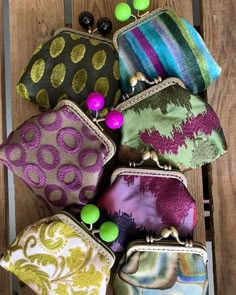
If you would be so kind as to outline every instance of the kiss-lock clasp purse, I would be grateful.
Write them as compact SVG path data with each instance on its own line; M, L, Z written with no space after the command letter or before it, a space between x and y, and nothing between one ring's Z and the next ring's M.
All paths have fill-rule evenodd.
M154 151L143 153L142 159L146 161L151 158L164 170L153 169L142 167L137 167L142 163L130 163L131 167L118 168L112 173L110 187L106 190L96 203L101 210L105 219L109 219L116 223L119 229L119 234L116 240L112 243L111 247L113 251L118 252L124 251L128 244L134 240L145 238L147 234L153 234L158 236L163 228L173 225L178 229L181 237L192 237L193 232L197 219L196 206L196 202L187 189L187 181L185 177L182 173L174 171L170 171L171 167L159 165L156 153Z
M133 242L129 245L125 254L120 262L114 277L114 287L115 295L133 295L137 294L148 295L159 295L180 294L187 295L191 294L198 295L208 295L207 258L207 253L204 245L187 240L183 243L178 236L178 231L172 226L162 230L159 238L155 238L151 236L147 236L146 240L140 240ZM171 236L177 241L167 239Z
M100 295L105 295L107 286L110 276L110 270L113 265L116 257L107 245L95 236L96 231L100 233L100 238L109 241L118 234L116 225L108 221L102 224L99 230L92 230L92 224L88 228L85 223L90 224L94 223L99 216L99 209L95 206L91 204L84 207L81 212L81 219L86 221L78 221L66 212L60 212L54 216L43 219L27 227L19 234L0 260L0 265L7 270L11 272L32 289L36 294L45 295L73 294Z
M61 100L54 109L28 119L24 123L11 133L4 143L0 145L0 161L5 165L14 173L22 179L34 193L38 197L49 207L53 210L54 213L75 206L79 207L86 204L92 200L97 190L98 184L103 172L104 165L114 156L116 149L114 142L100 129L98 125L77 106L74 102L67 100Z
M171 77L175 77L181 79L189 90L194 94L201 93L220 75L221 69L212 56L202 38L193 26L186 20L178 16L175 11L167 7L157 9L149 13L138 13L137 17L132 15L127 3L119 3L115 10L115 15L118 20L123 21L127 20L132 16L137 20L123 27L114 34L113 40L119 56L119 66L122 91L125 93L129 91L129 77L138 71L143 72L149 80L153 80L156 76L160 76L164 78ZM148 5L148 1L139 2L133 1L134 9L141 11L146 9ZM137 93L146 88L145 85L140 84L137 88Z
M22 74L17 85L17 90L20 95L27 100L38 104L42 110L55 107L61 99L69 99L76 102L79 106L83 107L86 97L92 92L100 92L105 98L105 107L109 109L115 106L119 100L121 94L119 77L118 60L117 54L112 41L97 34L95 34L95 30L91 30L94 20L92 14L88 12L82 12L79 18L80 24L90 32L77 31L69 28L64 28L57 30L52 38L40 46L35 50L31 59ZM107 33L111 30L112 26L111 22L108 18L103 18L98 21L98 28L101 34Z
M149 150L154 150L157 152L160 162L168 163L175 169L183 171L198 167L211 162L215 160L225 153L227 149L225 138L218 117L210 105L205 100L198 96L191 94L189 90L185 88L183 82L176 78L169 78L162 80L161 77L157 77L152 81L148 80L143 73L138 72L130 78L130 92L122 97L126 100L120 104L115 108L123 114L124 120L122 129L121 144L119 150L119 158L122 163L140 159L140 153ZM145 84L151 87L136 95L133 95L138 84Z

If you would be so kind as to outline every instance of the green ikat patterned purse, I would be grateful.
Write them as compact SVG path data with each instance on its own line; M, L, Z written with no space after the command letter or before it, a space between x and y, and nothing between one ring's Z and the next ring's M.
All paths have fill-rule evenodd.
M105 98L105 107L109 109L117 104L121 95L119 78L118 59L115 49L111 41L98 35L91 33L77 31L67 28L57 30L53 38L52 38L44 44L40 46L35 50L31 59L22 74L17 85L17 90L20 96L39 105L41 110L52 108L62 99L68 98L74 101L81 106L84 102L87 96L92 92L100 92Z
M15 275L23 282L29 286L36 294L45 295L78 294L85 295L105 295L108 281L110 276L110 270L115 260L113 252L99 239L92 232L83 222L79 222L66 212L61 212L53 216L43 219L29 226L19 234L8 250L4 254L0 262L1 266Z
M158 156L160 163L167 163L175 169L183 171L198 167L211 162L215 160L225 153L227 149L225 138L218 117L210 105L204 100L198 96L191 94L189 90L185 88L184 84L178 78L170 78L163 80L159 77L150 82L141 72L137 72L130 80L131 88L131 93L122 97L126 100L115 108L123 114L124 120L122 131L121 145L119 151L120 162L137 161L141 159L141 153L148 150L155 150ZM138 83L145 83L152 84L150 88L134 96L133 95L135 88Z

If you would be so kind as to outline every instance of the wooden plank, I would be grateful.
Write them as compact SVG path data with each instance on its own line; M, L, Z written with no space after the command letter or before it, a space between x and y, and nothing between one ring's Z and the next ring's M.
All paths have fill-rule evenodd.
M26 0L22 1L14 0L9 0L10 37L11 72L12 98L12 106L13 128L17 127L27 119L38 113L37 106L31 103L26 102L17 94L15 86L19 78L21 72L29 60L36 46L45 41L50 37L57 28L64 26L64 0L43 0L39 1L35 0ZM16 215L16 229L17 233L31 223L49 214L48 210L44 206L41 202L37 200L33 194L19 178L15 177L14 181L15 187ZM19 295L34 294L21 285L19 286Z
M8 245L9 235L9 225L8 214L9 210L8 203L8 199L7 178L6 169L0 164L0 214L1 218L0 229L0 254L2 254L6 249ZM5 139L6 133L5 95L5 82L4 53L4 39L3 8L3 0L0 0L0 144ZM9 295L11 292L11 285L10 274L1 268L0 271L0 294L4 294Z
M72 27L76 29L81 29L78 22L78 16L82 11L87 10L93 13L95 18L95 23L99 17L104 16L108 17L112 20L113 24L113 32L125 25L116 21L114 17L114 9L116 5L121 0L89 0L91 1L83 0L72 0ZM194 239L200 242L205 243L205 230L204 215L203 196L202 175L201 168L186 173L188 182L188 187L190 191L195 198L198 206L198 222L195 230ZM190 0L152 0L150 3L150 7L149 11L153 11L153 10L164 6L168 6L172 8L177 12L179 16L183 17L192 23L193 19L192 10L192 1ZM126 2L132 2L131 0Z
M212 178L211 191L212 189L213 223L214 263L215 273L216 294L220 294L230 295L235 294L236 287L236 283L235 279L236 275L236 245L235 234L236 220L235 216L236 202L236 147L235 128L236 124L235 101L235 96L236 74L235 70L236 64L235 52L236 44L236 22L235 15L236 11L235 0L223 1L219 0L202 1L203 34L207 45L215 58L222 67L222 71L221 75L213 86L207 91L208 100L211 104L218 115L221 121L229 147L228 153L214 163L211 170Z

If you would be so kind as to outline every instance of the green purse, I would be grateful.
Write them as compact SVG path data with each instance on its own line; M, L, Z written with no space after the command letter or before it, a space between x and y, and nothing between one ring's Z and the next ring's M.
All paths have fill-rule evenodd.
M111 41L107 39L92 33L81 32L66 28L58 29L52 38L44 44L40 46L35 50L31 59L20 78L17 87L17 91L22 97L39 105L43 109L54 108L60 99L68 98L76 102L81 106L90 92L98 92L105 96L105 108L112 108L118 103L121 93L120 88L119 77L118 60L116 52Z
M137 72L135 76L130 79L132 90L130 95L123 96L126 100L115 108L122 113L124 117L124 123L122 129L121 145L119 151L119 157L121 162L136 161L140 160L143 152L149 150L155 150L161 164L166 163L170 164L173 168L183 171L201 166L215 160L225 153L227 149L225 138L218 117L210 105L204 100L198 96L191 94L189 90L185 88L184 84L178 78L169 78L162 81L160 76L152 81L148 81L142 73ZM137 83L143 83L153 84L150 88L132 97Z

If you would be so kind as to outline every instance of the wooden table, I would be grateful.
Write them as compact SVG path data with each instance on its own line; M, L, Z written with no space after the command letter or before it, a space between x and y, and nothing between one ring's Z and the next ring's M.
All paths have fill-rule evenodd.
M229 153L205 169L204 177L200 168L187 173L187 177L190 191L197 200L198 210L198 222L194 237L201 242L205 243L205 230L203 200L203 192L208 191L211 198L211 227L214 249L214 271L216 294L233 295L236 289L236 240L234 235L236 223L235 215L236 199L236 147L235 132L236 120L234 99L236 86L236 58L233 54L236 47L236 6L234 0L207 0L201 1L201 31L208 46L216 59L222 67L222 75L217 81L207 92L207 98L219 116L228 141ZM11 83L12 123L14 129L27 119L38 113L37 106L27 102L18 96L15 86L22 70L29 59L35 47L49 38L57 28L65 26L65 17L64 0L9 0L9 32L5 33L10 35L10 60L11 72L10 77L4 77L3 25L0 26L0 119L0 143L6 136L6 121L4 79L10 79ZM47 210L32 194L20 179L15 176L14 181L16 217L16 232L21 231L24 227L49 214ZM123 25L115 20L113 16L114 7L121 0L72 0L72 28L79 29L78 16L82 10L88 10L94 13L95 20L102 16L106 16L112 19L114 28L113 32ZM9 229L8 212L9 203L6 171L1 164L0 169L0 253L4 252L8 244ZM179 15L192 22L192 0L152 0L150 10L168 5L176 10ZM0 294L8 295L12 294L11 289L10 276L1 268L0 273ZM19 295L34 294L25 286L19 285ZM3 15L3 0L0 1L1 16ZM1 23L4 18L0 17Z

